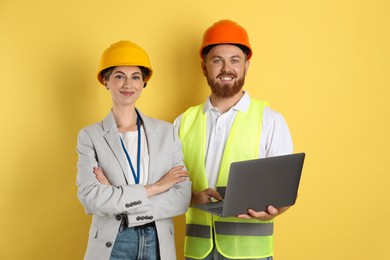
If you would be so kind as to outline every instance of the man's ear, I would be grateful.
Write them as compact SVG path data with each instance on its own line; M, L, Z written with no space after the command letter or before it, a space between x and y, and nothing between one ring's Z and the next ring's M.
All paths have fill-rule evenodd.
M245 76L246 76L249 69L250 63L250 62L248 59L245 63Z
M207 74L207 70L206 65L204 61L202 61L201 64L202 71L204 76L208 75Z

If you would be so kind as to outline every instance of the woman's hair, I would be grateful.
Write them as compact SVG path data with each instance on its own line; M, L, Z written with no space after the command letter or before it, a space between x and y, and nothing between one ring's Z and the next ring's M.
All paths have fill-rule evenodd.
M111 75L113 70L116 66L115 66L104 69L100 72L101 78L107 81ZM140 68L143 80L149 76L150 72L148 68L141 66L137 66Z

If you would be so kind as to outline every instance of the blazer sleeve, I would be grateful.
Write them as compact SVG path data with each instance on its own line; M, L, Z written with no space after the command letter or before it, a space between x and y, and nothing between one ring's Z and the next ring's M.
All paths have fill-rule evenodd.
M123 213L130 214L135 214L147 211L149 207L149 200L147 196L146 191L143 185L112 185L110 186L101 184L96 178L93 172L93 167L101 166L102 163L109 164L116 160L105 142L93 128L87 128L81 130L78 135L77 151L78 155L78 159L77 166L78 170L77 175L78 197L84 207L87 214L106 216L112 216ZM119 167L117 172L120 172Z

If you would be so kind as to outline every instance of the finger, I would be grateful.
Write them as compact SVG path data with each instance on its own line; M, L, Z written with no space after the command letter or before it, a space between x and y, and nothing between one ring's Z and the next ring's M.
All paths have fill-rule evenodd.
M183 165L179 165L174 167L169 171L176 172L181 170L185 167Z
M188 172L182 169L172 169L168 172L170 173L173 174L177 174L175 175L180 174L188 175Z
M105 179L106 178L104 174L100 172L96 172L95 174L96 178Z
M102 179L98 177L96 178L99 183L104 184L104 180L102 180Z
M97 178L100 183L103 184L107 185L111 185L107 179L105 178Z
M247 219L251 219L252 217L250 215L246 214L241 214L236 216L238 217L236 218Z
M98 167L94 167L93 169L93 173L94 171L95 175L98 174L103 174L103 170L102 169Z
M255 217L262 217L267 216L269 215L267 211L256 211L252 209L248 209L248 214Z
M216 199L217 200L223 200L222 196L215 190L210 188L211 189L207 189L206 192L208 195Z
M190 175L186 172L183 172L178 175L183 178L188 178L189 176Z
M108 181L108 180L105 175L99 172L96 172L95 174L97 179L98 179L99 182L103 183L107 183Z
M217 192L216 193L214 197L215 199L219 200L223 200L222 196Z
M271 205L267 207L267 210L270 215L275 216L278 214L278 210L276 208Z
M211 202L211 195L210 197L207 193L207 189L200 192L197 192L196 199L199 204L207 204Z
M176 172L175 174L181 177L189 177L189 176L188 172L184 171L178 171L180 172Z
M97 179L101 182L107 181L106 177L98 173L96 175L96 179Z
M105 180L98 177L97 176L97 180L102 184L105 184Z
M249 215L254 218L261 220L269 220L274 218L275 216L270 214L266 211L260 211L258 212L251 209L248 210L248 215Z

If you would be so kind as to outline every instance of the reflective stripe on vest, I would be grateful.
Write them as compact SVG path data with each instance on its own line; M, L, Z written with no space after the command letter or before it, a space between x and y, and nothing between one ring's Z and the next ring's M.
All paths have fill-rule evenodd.
M185 256L190 258L201 259L207 256L213 250L213 237L211 233L213 229L216 247L221 254L229 258L262 258L273 254L273 221L261 221L252 219L224 218L213 216L201 210L190 207L186 214ZM238 111L234 121L226 143L217 183L218 187L226 186L230 162L258 158L258 149L264 108L268 103L251 99L250 108L245 112ZM189 109L183 115L179 132L183 147L183 151L186 165L192 181L194 191L200 191L208 188L204 165L204 161L206 150L206 117L203 111L203 104Z
M241 223L223 222L219 222L215 221L215 233L219 235L224 235L247 236L269 236L273 234L273 223ZM204 238L210 238L209 226L202 225L196 224L186 224L186 235L189 236Z

